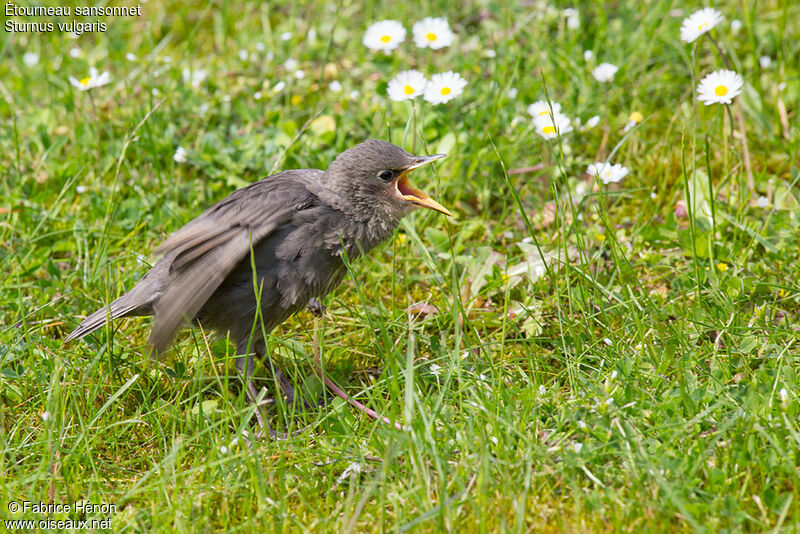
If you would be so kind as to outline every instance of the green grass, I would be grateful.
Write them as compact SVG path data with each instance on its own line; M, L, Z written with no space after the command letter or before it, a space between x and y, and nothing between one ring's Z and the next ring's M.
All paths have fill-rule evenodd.
M732 106L705 106L695 99L698 79L724 64L707 35L690 45L679 41L680 21L698 7L691 2L576 3L582 28L571 31L558 11L541 3L292 4L147 2L140 18L107 19L108 31L71 39L61 33L0 33L0 58L0 519L46 518L7 511L10 501L115 504L116 514L55 513L53 519L111 519L114 531L799 531L800 527L800 357L800 226L798 197L800 133L800 6L793 2L729 3L720 7L727 20L711 32L746 86ZM329 314L320 321L303 312L274 331L268 340L277 360L313 401L324 395L313 371L313 334L317 331L326 372L349 393L407 427L403 433L361 416L337 399L325 408L271 406L272 423L282 431L310 428L286 441L245 444L241 433L254 430L253 408L227 388L234 376L233 347L198 330L185 331L163 363L148 360L149 319L127 319L66 347L62 340L84 316L131 288L153 260L149 253L174 230L235 189L280 169L325 168L337 153L370 136L391 140L419 153L449 152L451 157L418 174L415 182L459 216L455 221L427 211L407 217L395 239L352 264L351 275L325 302ZM453 69L470 81L463 95L445 105L393 103L384 94L387 80L412 66L429 74ZM548 142L536 135L525 107L548 94L569 117L602 117L598 127ZM403 21L410 35L392 56L369 50L360 43L367 24L387 17ZM411 24L426 16L447 16L458 41L439 51L416 49L410 36ZM621 183L598 187L584 169L611 156L632 171ZM110 73L111 84L83 93L69 85L68 76L83 78L91 65ZM621 66L612 83L598 84L589 73L602 60ZM737 105L744 119L754 185L749 189ZM183 68L209 72L197 89L182 79ZM627 134L622 130L634 110L646 119ZM306 77L297 79L282 64L296 58ZM418 302L436 306L436 314L407 311ZM172 161L178 145L189 151L186 164ZM28 68L21 54L38 52L39 63ZM737 34L728 23L738 17L744 24ZM343 85L340 94L327 88L335 78ZM257 371L272 393L268 371Z

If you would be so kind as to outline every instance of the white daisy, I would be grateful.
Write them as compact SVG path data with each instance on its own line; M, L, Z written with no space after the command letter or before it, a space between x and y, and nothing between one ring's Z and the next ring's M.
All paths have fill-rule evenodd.
M688 43L694 42L699 37L712 29L723 20L722 14L718 11L712 8L705 8L696 12L684 19L680 30L681 40Z
M618 67L612 64L608 63L601 63L591 71L594 78L598 81L603 83L611 81L618 70Z
M81 91L85 91L108 84L110 81L110 76L107 71L99 75L96 68L92 67L90 70L90 75L79 80L69 75L69 83Z
M537 389L539 395L542 396L546 394L547 392L547 390L545 386L543 385L539 385Z
M559 103L555 102L548 103L546 100L539 100L528 106L527 111L534 119L540 116L549 116L551 113L551 103L553 113L557 114L561 114L561 107Z
M423 73L417 70L408 70L400 72L394 79L389 82L387 89L387 94L391 100L398 101L409 100L423 94L427 81Z
M137 56L134 54L129 52L125 54L125 58L129 61L135 61L137 60Z
M74 47L70 49L69 53L70 57L75 58L79 57L81 55L81 51L78 47Z
M52 419L52 417L49 411L45 411L40 414L40 416L44 422L48 421Z
M207 71L203 69L199 69L194 71L184 68L182 72L182 75L184 83L190 83L193 88L198 88L202 82L206 79L207 75Z
M705 105L710 105L715 103L730 104L733 98L742 93L743 81L740 75L733 71L727 70L718 70L709 74L702 79L697 88L699 94L698 100L705 103Z
M367 28L363 37L362 41L364 45L373 50L382 50L388 52L398 47L405 40L406 30L400 22L393 20L382 20L371 25Z
M272 87L272 92L275 93L281 92L286 86L286 83L282 80L278 82L277 82L273 88Z
M248 51L244 49L240 49L238 52L238 56L241 61L246 61L249 57L249 55Z
M280 38L281 41L287 41L291 39L292 37L292 33L287 31L288 32L285 32L281 33Z
M457 73L451 71L442 73L434 74L429 82L425 85L423 98L427 101L433 104L439 104L447 102L460 95L467 84L467 81Z
M507 90L507 98L511 100L515 100L518 95L518 89L513 87L512 87Z
M259 52L263 52L266 48L264 43L262 42L256 42L254 46L255 46L255 49Z
M303 79L305 77L305 73L306 74L304 70L298 70L294 72L294 74L295 78L299 79Z
M260 100L263 96L261 92L260 91L256 91L253 95L253 98L256 100Z
M569 117L558 112L552 116L549 114L536 116L533 121L536 133L546 139L554 139L560 135L563 135L573 130Z
M343 89L342 85L341 84L338 80L334 80L330 82L328 86L329 90L335 93L341 93Z
M762 69L768 69L771 65L771 60L770 56L766 55L764 55L759 57L759 65L760 65Z
M179 146L176 150L173 156L173 160L177 163L185 163L188 158L188 152L183 147Z
M760 196L757 201L756 205L760 208L766 208L770 206L770 202L768 198L765 196Z
M781 388L779 392L779 395L781 402L785 403L789 400L789 396L788 392L786 388Z
M443 17L434 18L428 17L415 23L412 28L413 37L416 45L421 48L440 49L451 45L454 39L454 35L449 26L447 19Z
M589 165L586 172L591 175L598 178L605 184L612 183L616 183L620 181L629 173L628 169L620 164L616 164L612 165L606 162L598 162Z
M592 129L598 125L600 121L600 117L597 115L595 115L588 119L584 128L586 130Z
M730 27L733 33L738 33L739 31L742 27L742 21L737 19L736 19L731 22Z
M290 58L285 61L283 65L286 70L292 72L298 69L299 63L296 59L292 58Z
M570 29L580 29L580 16L578 10L573 8L567 8L563 10L563 14L566 18L567 28Z
M22 57L23 63L28 67L32 67L36 65L39 61L39 54L32 52L26 52Z
M584 60L587 62L591 61L593 57L593 50L585 50L583 54Z

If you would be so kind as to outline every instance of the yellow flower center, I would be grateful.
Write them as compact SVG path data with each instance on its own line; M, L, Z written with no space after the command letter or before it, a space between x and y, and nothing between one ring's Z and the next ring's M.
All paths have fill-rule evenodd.
M643 116L641 112L635 111L630 114L629 119L631 121L635 121L633 122L639 123L643 120Z
M431 32L430 32L426 34L426 37L428 41L435 41L437 38L436 34Z
M550 111L548 110L544 110L540 112L539 115L542 116L550 115Z
M718 263L717 267L720 271L724 271L723 272L728 270L728 265L724 263L720 262L721 263Z
M555 134L556 132L556 130L554 126L545 126L542 130L543 133L548 134Z
M727 94L728 90L724 85L718 85L714 90L715 94L718 96L723 96Z
M380 37L380 41L384 42L382 43L387 43L391 41L391 37L388 35L384 35Z
M451 93L451 89L448 87L443 87L440 91L440 93L444 96L445 96Z
M91 78L89 77L87 77L80 80L80 83L85 86L89 86L88 85L91 80Z
M603 234L599 234L596 236L596 240L600 242L604 242L606 240L606 236Z
M414 88L407 84L404 87L404 92L406 95L410 95L414 93Z
M706 22L702 23L701 23L698 28L698 31L702 31L703 29L708 27L710 25Z
M292 106L296 106L300 104L301 103L303 99L301 95L293 95L290 100L290 102Z

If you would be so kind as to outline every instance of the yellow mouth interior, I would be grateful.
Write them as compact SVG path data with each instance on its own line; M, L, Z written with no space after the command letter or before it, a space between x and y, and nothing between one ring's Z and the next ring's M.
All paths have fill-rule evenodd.
M435 210L448 216L454 215L445 208L422 191L413 186L410 182L408 177L410 170L402 172L395 184L399 195L405 200L420 206Z

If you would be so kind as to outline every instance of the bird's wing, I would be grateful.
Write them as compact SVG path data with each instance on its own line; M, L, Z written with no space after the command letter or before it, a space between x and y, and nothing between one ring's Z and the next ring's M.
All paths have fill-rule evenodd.
M164 256L163 261L169 262L169 279L162 294L154 306L155 316L150 341L157 353L165 350L186 321L192 319L235 267L255 245L290 221L296 212L314 204L316 197L312 191L318 187L318 178L322 171L286 171L267 178L235 192L177 231L155 250Z

